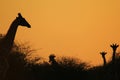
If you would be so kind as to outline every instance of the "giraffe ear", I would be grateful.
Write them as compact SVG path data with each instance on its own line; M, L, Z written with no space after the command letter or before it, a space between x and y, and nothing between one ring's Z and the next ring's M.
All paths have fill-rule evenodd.
M22 17L21 13L18 13L18 17L21 17L22 19Z

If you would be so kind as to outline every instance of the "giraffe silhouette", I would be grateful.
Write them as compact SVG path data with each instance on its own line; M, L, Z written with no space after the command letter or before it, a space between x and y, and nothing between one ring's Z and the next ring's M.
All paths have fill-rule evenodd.
M29 28L31 27L29 23L25 20L25 17L24 19L20 13L18 13L18 17L16 17L16 18L12 23L10 26L10 28L9 28L7 33L0 41L0 80L5 80L6 74L9 67L9 63L8 63L7 59L11 50L13 46L14 41L18 26L25 26Z
M52 66L54 66L58 65L58 64L55 59L56 56L54 54L50 54L52 55L49 55L49 62L50 62Z
M102 51L104 52L100 52L101 55L103 59L103 64L105 67L106 63L106 61L105 54L106 56L107 52Z
M111 47L113 51L112 60L113 64L115 61L115 59L116 51L119 46L118 44L113 44L109 46Z
M117 69L115 60L116 58L115 59L116 53L116 51L119 46L118 44L113 44L109 46L112 48L113 52L112 58L113 70L113 79L116 80L120 80L119 77Z

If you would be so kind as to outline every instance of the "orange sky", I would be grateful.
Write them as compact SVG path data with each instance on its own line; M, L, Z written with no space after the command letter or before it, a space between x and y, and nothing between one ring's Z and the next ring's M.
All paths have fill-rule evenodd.
M1 0L0 5L0 33L6 33L8 28L11 23L15 18L16 17L18 12L21 12L22 14L28 21L31 24L32 28L30 29L19 27L16 37L17 42L27 42L27 41L31 44L33 48L37 49L41 49L36 52L41 56L43 56L47 58L50 53L53 53L57 55L61 55L77 57L83 60L84 61L89 62L92 64L97 64L102 63L102 60L100 55L99 52L104 51L108 51L107 58L109 58L112 51L110 47L108 46L112 43L120 43L120 37L119 39L120 29L120 1L118 0L19 0L21 1L15 0Z

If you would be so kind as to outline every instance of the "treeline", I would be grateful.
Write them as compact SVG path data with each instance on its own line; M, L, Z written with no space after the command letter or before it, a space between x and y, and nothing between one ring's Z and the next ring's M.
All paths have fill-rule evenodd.
M113 54L111 60L108 62L106 62L105 54L107 54L108 53L104 51L99 53L102 55L103 61L103 65L97 66L91 66L88 64L78 59L69 57L63 57L55 58L57 57L53 54L50 54L50 56L48 56L49 61L45 61L40 57L31 58L31 56L34 52L34 50L29 46L26 45L28 44L21 44L15 43L12 49L12 50L9 55L8 60L9 65L9 69L7 73L6 80L120 80L120 55L116 51L119 46L120 45L114 44L110 45L110 46L113 50Z
M55 59L55 55L51 54L48 58L49 58L49 61L44 61L43 59L41 63L41 58L35 57L37 58L29 59L34 50L31 50L29 46L25 47L25 45L17 45L15 44L9 56L8 61L10 62L8 62L10 66L6 77L9 80L71 80L84 79L86 74L87 64L83 62L81 62L77 59L69 57L60 57L59 59Z

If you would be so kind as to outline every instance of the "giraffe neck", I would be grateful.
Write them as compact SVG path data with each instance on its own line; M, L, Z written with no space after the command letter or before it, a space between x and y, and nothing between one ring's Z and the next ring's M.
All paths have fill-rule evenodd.
M115 60L115 56L116 52L117 51L113 50L112 60L114 63Z
M17 31L18 25L17 20L14 20L11 25L9 29L8 30L7 34L5 35L4 40L6 44L6 46L9 45L7 46L12 47L15 37Z
M105 55L102 56L103 58L104 65L106 65L106 60Z

